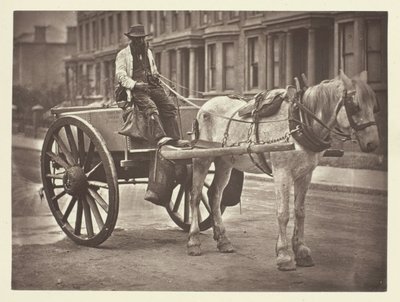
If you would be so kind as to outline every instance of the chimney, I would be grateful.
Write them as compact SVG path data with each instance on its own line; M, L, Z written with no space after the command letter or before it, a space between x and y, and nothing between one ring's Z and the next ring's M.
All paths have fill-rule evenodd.
M40 43L45 43L46 41L46 26L35 26L35 30L34 41Z
M76 37L77 31L77 30L76 26L67 26L67 39L66 43L71 44L76 44L77 40L77 35Z

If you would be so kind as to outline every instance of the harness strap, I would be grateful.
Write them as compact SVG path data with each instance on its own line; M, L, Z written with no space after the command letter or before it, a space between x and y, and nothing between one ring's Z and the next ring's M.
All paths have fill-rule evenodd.
M237 112L241 110L244 106L242 106L233 112L233 113L229 119L225 130L223 139L222 143L222 147L225 147L227 142L227 140L229 136L229 130L232 120L234 120L233 118L237 113Z
M255 99L255 108L253 112L254 129L255 135L256 143L259 143L259 117L258 112L260 108L259 108L262 98L266 95L264 94L259 94ZM259 158L260 165L257 164L254 160L250 152L249 154L250 158L252 161L256 166L258 168L264 173L270 176L272 176L272 170L270 166L268 164L264 155L264 153L258 153L255 155ZM250 148L250 144L249 142L249 146Z

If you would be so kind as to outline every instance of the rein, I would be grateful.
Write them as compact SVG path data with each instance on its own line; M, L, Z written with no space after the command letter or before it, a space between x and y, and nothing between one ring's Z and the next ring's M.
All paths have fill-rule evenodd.
M311 125L308 121L307 117L308 117L314 120L324 128L336 135L344 137L343 141L351 140L351 135L341 132L340 129L335 129L331 128L302 103L302 99L304 94L304 90L300 90L297 95L297 96L292 102L293 105L290 107L289 124L290 129L294 129L299 126L300 130L292 136L303 146L315 152L320 152L330 147L330 141L329 134L324 138L317 136L314 132ZM343 105L351 128L356 132L360 131L370 126L376 125L376 121L370 121L362 124L358 124L354 121L353 117L357 112L361 110L360 107L354 104L355 91L350 91L349 94L345 88L342 95L336 106L335 113L335 119Z

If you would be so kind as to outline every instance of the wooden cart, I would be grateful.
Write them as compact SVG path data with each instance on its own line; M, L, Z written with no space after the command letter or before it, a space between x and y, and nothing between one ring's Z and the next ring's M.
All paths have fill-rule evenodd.
M117 221L119 205L119 185L129 184L131 185L148 183L149 166L150 160L155 154L156 149L148 145L133 140L117 133L123 125L121 108L70 107L68 108L54 108L52 112L56 118L54 122L49 128L44 140L41 156L41 173L43 184L43 189L52 213L65 234L78 244L89 246L97 246L106 240L112 233ZM184 181L177 183L170 202L166 205L166 210L173 221L183 230L188 231L190 226L190 215L189 194L191 186L191 178L187 177ZM206 181L201 202L201 213L200 230L206 230L212 226L211 212L206 190L210 185ZM180 107L180 122L182 134L190 130L198 109L190 106ZM193 150L181 151L177 157L177 152L167 149L164 155L175 160L182 159L182 151L186 160L195 157L201 157L206 150ZM238 150L224 148L224 154L237 154ZM287 150L293 147L287 144L277 149ZM189 171L191 165L185 165Z

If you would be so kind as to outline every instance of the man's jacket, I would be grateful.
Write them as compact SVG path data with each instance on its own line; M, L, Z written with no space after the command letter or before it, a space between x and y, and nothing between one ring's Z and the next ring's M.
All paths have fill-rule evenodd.
M136 81L132 79L133 71L133 57L132 57L130 45L121 50L117 55L115 65L116 63L116 77L118 82L125 88L130 90L134 88ZM150 49L148 49L147 57L148 57L151 74L158 74L157 68L155 62L153 55Z

